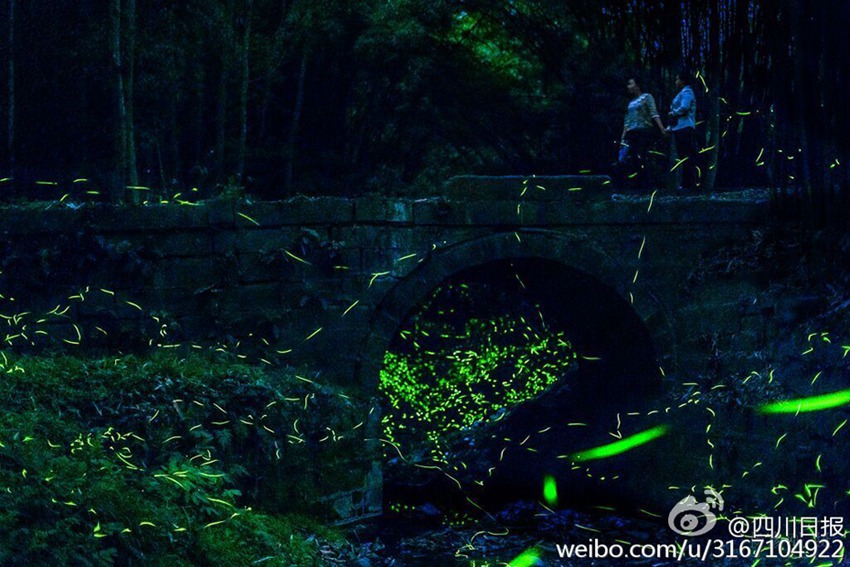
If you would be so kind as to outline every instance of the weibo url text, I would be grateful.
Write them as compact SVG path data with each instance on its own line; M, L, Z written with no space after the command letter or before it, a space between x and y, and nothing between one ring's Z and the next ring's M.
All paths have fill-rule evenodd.
M603 543L596 539L589 539L587 543L577 544L560 544L556 546L559 558L598 559L671 559L679 561L698 559L702 561L717 559L773 559L844 559L844 543L843 539L748 539L732 540L710 539L699 541L689 540L668 544L635 544Z

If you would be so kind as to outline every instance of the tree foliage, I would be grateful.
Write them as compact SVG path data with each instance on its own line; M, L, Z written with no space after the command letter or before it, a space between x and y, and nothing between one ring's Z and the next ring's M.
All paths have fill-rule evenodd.
M0 78L8 87L0 98L0 125L6 134L2 161L5 195L42 197L32 182L45 179L64 183L83 177L103 190L138 183L166 195L198 186L203 194L228 183L240 184L264 198L278 198L295 192L430 191L446 176L458 173L574 173L586 170L603 171L614 158L626 96L624 84L629 75L639 75L664 110L672 98L675 73L684 65L699 73L700 140L707 149L703 173L721 186L770 185L805 200L813 214L827 209L830 199L845 198L850 155L842 134L848 125L838 99L849 81L842 24L850 10L846 3L768 2L725 0L719 2L619 0L587 1L520 0L498 3L475 0L354 0L228 0L169 2L62 3L34 0L1 7L7 41L0 43Z

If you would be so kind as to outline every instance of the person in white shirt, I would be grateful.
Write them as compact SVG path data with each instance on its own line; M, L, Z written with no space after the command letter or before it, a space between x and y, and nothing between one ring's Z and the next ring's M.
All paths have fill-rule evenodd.
M624 126L620 144L620 151L618 157L618 165L634 173L645 168L646 153L652 143L653 135L653 129L656 125L662 135L668 135L658 113L655 101L652 95L648 93L643 93L636 79L631 77L627 84L627 90L633 98L628 104L624 120Z

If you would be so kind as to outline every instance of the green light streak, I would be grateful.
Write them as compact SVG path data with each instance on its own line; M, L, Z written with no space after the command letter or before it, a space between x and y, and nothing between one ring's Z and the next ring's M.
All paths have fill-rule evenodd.
M669 428L666 424L658 426L625 438L616 442L589 449L576 453L571 457L576 461L586 461L612 457L641 446L665 435Z
M757 411L764 414L781 414L794 413L792 414L826 410L850 403L850 389L823 395L784 401L761 405Z
M518 556L509 563L509 567L531 567L540 563L542 563L539 552L536 548L532 548L525 551Z
M548 505L553 507L557 505L558 502L557 485L555 478L550 475L544 477L543 493L544 499Z

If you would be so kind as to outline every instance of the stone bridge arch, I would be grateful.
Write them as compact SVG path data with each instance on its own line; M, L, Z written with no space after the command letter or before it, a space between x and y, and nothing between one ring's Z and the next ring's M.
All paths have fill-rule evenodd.
M570 321L569 335L579 353L598 360L579 362L579 378L584 396L608 400L640 392L640 398L660 387L659 361L675 350L672 316L664 302L664 294L649 282L634 281L634 266L607 252L591 239L562 232L543 230L525 230L521 232L499 232L455 243L433 251L390 288L374 308L360 353L356 376L364 390L376 395L384 355L402 325L429 294L447 279L466 270L479 269L501 262L513 262L526 273L537 272L535 290L547 303L547 309L555 308L562 318Z
M149 314L166 313L174 328L168 340L203 341L227 336L268 353L269 338L283 365L315 369L324 380L337 383L362 402L376 394L383 357L403 321L442 280L464 271L512 261L555 282L542 291L564 310L588 344L601 339L609 352L622 354L613 373L582 362L581 377L589 403L577 409L590 413L598 428L568 428L562 450L593 447L608 440L617 420L599 419L601 402L616 398L621 409L638 411L633 399L664 385L665 394L702 375L722 379L749 371L775 355L790 325L811 313L813 297L775 295L762 275L724 262L726 251L756 244L768 220L769 194L756 190L698 196L613 194L601 179L535 178L536 189L520 177L458 179L427 198L364 195L356 198L299 196L280 202L209 201L193 207L10 208L3 213L6 265L1 278L20 300L49 309L80 291L82 285L112 290L72 305L79 322L107 326L109 337L90 330L83 344L98 349L148 342ZM659 407L650 419L631 420L624 433L674 418L687 425L651 447L598 465L631 472L632 493L671 506L668 485L686 485L710 458L709 445L694 444L690 434L705 425L710 414L694 402L683 409ZM326 488L340 519L380 513L381 477L378 411L358 431L368 442L329 466L352 472L348 483ZM743 462L736 454L772 443L784 431L761 432L735 408L732 423L742 423L730 442L734 451L725 464ZM57 317L44 323L50 332L35 339L34 348L45 348L58 338L77 336L71 320ZM546 464L556 458L543 447L534 464ZM504 484L528 482L526 466ZM596 319L625 321L624 326L597 325ZM664 478L659 477L658 462L671 463ZM527 466L530 453L517 452L519 464Z

